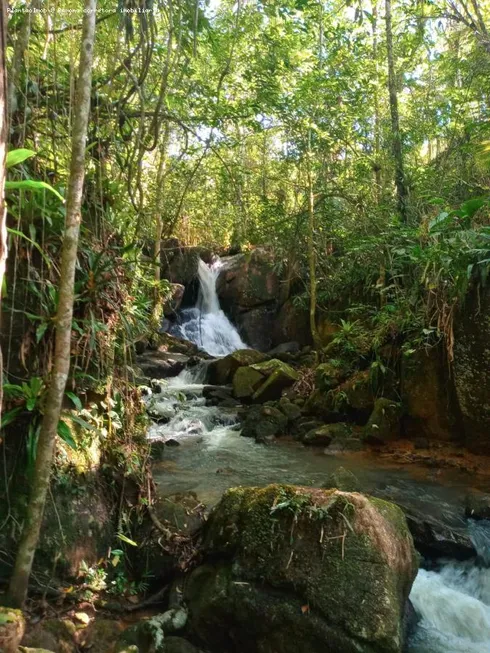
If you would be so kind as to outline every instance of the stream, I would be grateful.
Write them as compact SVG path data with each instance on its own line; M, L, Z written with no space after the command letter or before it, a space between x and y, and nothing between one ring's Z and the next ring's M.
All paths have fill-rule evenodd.
M180 446L166 446L164 461L154 464L153 475L161 496L193 491L208 508L215 504L227 488L240 485L261 486L271 483L285 483L320 487L341 464L355 474L363 491L411 506L452 526L469 528L479 558L462 562L447 560L433 562L429 570L421 568L413 586L410 598L419 620L407 648L407 653L490 653L490 523L464 521L463 500L469 485L469 475L454 470L445 472L436 480L431 469L413 466L405 467L376 460L367 454L329 455L285 439L271 446L259 445L252 439L241 437L236 409L207 406L203 394L207 367L204 363L183 371L179 376L160 383L159 391L147 398L149 408L165 418L166 424L152 423L148 438L170 439ZM181 317L180 333L213 355L223 355L244 346L241 338L220 308L215 289L216 272L203 264L199 269L201 296L197 307Z

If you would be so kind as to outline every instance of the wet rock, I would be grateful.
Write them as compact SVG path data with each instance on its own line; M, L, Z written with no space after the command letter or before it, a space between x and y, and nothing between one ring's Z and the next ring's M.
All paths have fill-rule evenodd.
M471 289L454 320L454 357L452 367L455 391L461 415L465 438L465 443L468 448L477 453L490 454L490 292L488 288L475 287Z
M286 397L281 397L278 407L284 414L287 418L289 422L296 422L301 417L302 413L301 408L297 404L293 403Z
M165 632L163 628L162 621L163 615L158 615L142 620L126 629L120 636L116 649L117 653L122 653L128 650L128 647L134 646L139 653L165 653Z
M265 361L268 359L267 355L252 349L238 350L222 358L211 361L208 367L207 377L209 382L214 385L225 385L231 383L234 375L238 368Z
M349 424L343 423L324 424L320 427L310 430L302 439L303 443L307 445L322 446L329 446L333 440L338 438L344 440L352 435L352 428Z
M206 405L220 405L224 402L232 399L232 389L227 386L206 386L203 391L203 395L206 399Z
M417 550L425 557L435 559L447 557L462 560L468 559L476 556L476 551L467 530L463 524L459 527L450 525L411 506L398 502L398 504L404 513Z
M249 366L238 368L233 377L233 392L235 397L243 400L251 398L257 389L263 382L265 378L263 374Z
M197 277L199 257L207 264L212 263L213 254L209 249L202 247L191 247L181 246L180 243L171 241L168 247L164 244L161 250L162 278L168 279L172 283L187 285L191 283Z
M241 435L245 437L254 437L257 442L268 442L272 437L286 433L288 421L287 418L279 409L272 406L253 406L247 413L244 421L242 427Z
M359 437L335 437L330 444L323 452L327 455L336 455L344 453L353 452L357 452L363 450L365 446Z
M272 329L274 324L276 312L276 306L274 302L273 304L267 304L255 307L242 312L235 316L234 311L232 318L245 342L256 349L265 352L271 348L272 344Z
M250 252L242 253L222 259L222 265L217 282L217 292L224 309L234 307L239 312L262 305L272 303L278 299L280 291L280 281L273 269L274 261L272 254L265 249L257 248Z
M292 341L297 342L300 347L312 344L311 331L309 321L309 310L295 305L293 299L288 299L279 309L275 317L272 333L272 340L274 344Z
M397 439L400 437L402 409L400 404L389 399L383 398L378 398L375 402L375 406L367 424L366 425L362 436L363 440L371 444L383 444Z
M182 354L190 357L193 356L197 356L201 359L205 358L209 358L209 356L203 352L193 343L188 341L171 335L170 333L152 333L148 348L152 351L157 351L161 353Z
M188 358L186 355L163 352L153 352L149 351L138 357L137 361L140 369L145 377L151 379L163 379L176 376L185 368Z
M477 520L481 520L483 519L490 520L490 494L486 494L482 492L473 491L465 497L465 517Z
M193 645L186 640L182 638L173 636L170 636L165 638L165 653L200 653L199 649L198 649Z
M21 611L0 606L0 650L6 653L16 653L18 647L23 637L25 629L25 621Z
M296 354L300 352L300 347L298 342L294 341L295 342L285 342L278 345L266 353L273 358L278 355L285 354Z
M257 388L252 397L253 401L262 403L268 401L275 400L280 398L284 389L294 384L298 379L298 373L291 367L285 363L276 359L272 359L264 362L251 365L252 369L262 374L267 379Z
M360 484L356 476L349 470L340 465L328 478L327 481L323 486L325 488L336 488L345 492L360 492Z
M442 352L442 347L434 347L427 350L420 350L408 357L404 355L401 360L401 399L407 411L403 419L404 431L409 438L425 438L431 440L451 441L457 439L457 418L454 408L456 403L453 399L447 365Z
M297 653L370 653L377 651L400 653L403 645L402 616L411 586L417 572L417 557L402 512L395 505L358 494L289 486L270 486L265 488L235 488L228 491L212 513L206 527L203 546L204 564L193 571L187 584L185 598L188 604L192 631L205 645L215 651Z
M172 283L167 297L164 303L163 310L165 317L171 317L175 316L179 309L182 303L182 300L184 296L185 286L179 283Z
M80 645L84 650L87 649L92 653L113 653L116 647L116 643L124 628L120 621L113 619L109 619L95 618L83 632L80 638Z

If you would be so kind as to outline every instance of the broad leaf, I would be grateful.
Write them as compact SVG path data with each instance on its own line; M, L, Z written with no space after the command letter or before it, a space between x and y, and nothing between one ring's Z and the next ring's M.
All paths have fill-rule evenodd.
M58 423L57 433L60 438L70 447L75 450L77 449L77 444L73 438L72 433L67 423L62 420L61 419Z
M16 165L33 156L36 154L34 151L26 149L17 149L11 151L7 153L6 160L6 167L9 168Z
M38 191L43 190L47 190L51 192L57 196L64 203L64 198L52 186L45 182L41 181L32 180L28 180L16 181L5 181L5 188L9 190L21 189Z

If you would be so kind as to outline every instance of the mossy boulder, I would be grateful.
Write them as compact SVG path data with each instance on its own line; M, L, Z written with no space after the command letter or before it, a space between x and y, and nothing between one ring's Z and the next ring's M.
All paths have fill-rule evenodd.
M85 629L79 632L73 621L69 619L56 619L52 618L42 620L31 630L27 632L22 641L23 645L28 647L46 649L55 653L75 653L78 649L78 640L84 638L85 634Z
M253 401L262 403L267 401L276 400L280 398L284 389L294 384L299 378L298 373L289 365L277 359L273 359L252 365L251 368L264 376L266 380L257 388L252 397Z
M264 375L258 371L249 366L238 368L233 377L232 383L233 385L233 394L237 399L246 400L252 397L257 388L264 380Z
M0 606L0 650L4 653L16 653L18 647L23 637L25 629L25 622L22 611Z
M362 439L368 443L377 444L383 444L395 440L400 437L402 409L400 404L387 398L377 398L373 411L364 429Z
M448 371L448 366L441 347L434 347L428 350L424 349L415 352L409 356L403 356L401 360L401 396L406 412L403 420L405 433L410 438L418 438L423 437L433 440L447 441L454 440L458 437L457 418L455 407L457 403L454 398Z
M241 435L245 437L254 437L258 443L266 443L270 441L276 436L287 433L288 419L280 409L273 405L265 405L263 406L253 406L247 412L242 428Z
M325 446L329 446L334 439L346 439L352 435L352 427L348 424L339 422L341 423L336 423L326 424L311 430L303 436L303 443L308 445Z
M402 511L393 504L354 493L289 486L272 485L265 488L235 488L228 491L211 514L205 530L203 545L204 565L192 572L186 587L185 597L190 613L190 625L195 636L217 653L233 650L237 653L339 653L401 653L403 645L402 618L412 583L417 572L417 556Z
M207 378L208 382L214 385L225 385L231 383L236 371L241 367L248 366L268 360L268 355L253 349L238 350L220 359L211 361L208 367Z

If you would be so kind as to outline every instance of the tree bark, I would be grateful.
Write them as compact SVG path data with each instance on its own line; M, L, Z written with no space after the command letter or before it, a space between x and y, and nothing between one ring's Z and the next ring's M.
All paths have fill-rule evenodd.
M85 151L90 105L93 54L95 35L96 0L85 0L77 93L73 128L70 171L67 189L66 220L61 255L61 268L59 286L59 301L56 319L56 332L54 362L46 400L45 409L38 444L34 474L26 517L9 589L10 602L22 607L26 597L29 578L41 528L46 498L48 490L62 403L70 366L70 350L73 312L75 272L81 219L81 206L84 178Z
M392 19L392 7L391 0L385 0L386 41L387 43L388 79L389 96L392 130L392 148L395 166L395 181L397 196L398 209L403 222L407 223L408 217L408 194L405 176L400 127L399 118L398 97L397 93L393 46Z
M315 226L315 210L312 163L311 158L311 147L309 147L308 154L307 168L308 184L308 214L309 218L308 239L308 257L310 285L310 302L309 307L310 329L314 345L317 350L321 347L321 343L316 323L317 288L316 275L316 256L314 240ZM309 134L309 141L311 137Z
M373 56L375 68L374 106L374 162L375 184L375 190L376 202L380 205L382 194L382 184L381 169L380 152L381 148L380 127L380 116L379 93L378 46L378 0L374 0L372 4L372 14Z
M6 209L4 193L4 189L6 177L6 158L8 135L7 94L7 87L6 64L5 56L6 50L6 24L7 20L6 9L6 0L0 0L0 309L7 258L7 238ZM0 425L1 423L1 414L3 406L3 355L0 347Z

